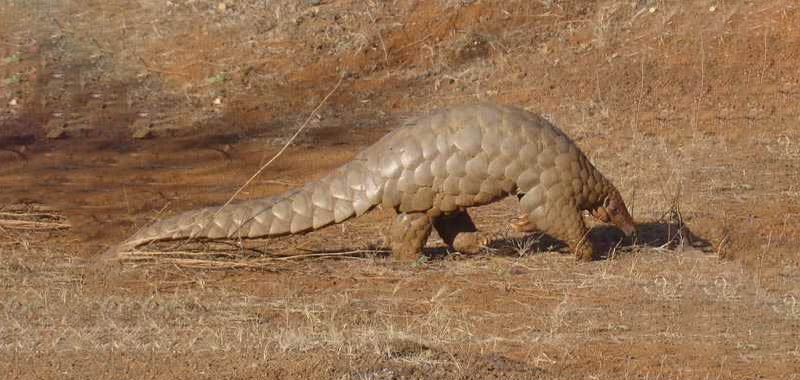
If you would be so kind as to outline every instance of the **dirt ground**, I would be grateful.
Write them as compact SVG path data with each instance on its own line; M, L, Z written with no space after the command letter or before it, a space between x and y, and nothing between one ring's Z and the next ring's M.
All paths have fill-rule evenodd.
M790 0L736 1L601 0L597 1L379 0L188 0L16 1L0 1L0 373L9 378L526 379L799 379L800 367L800 4ZM640 239L611 246L602 260L578 265L561 244L543 236L510 233L507 220L517 212L513 198L474 211L480 228L504 233L491 252L476 256L449 255L434 235L427 260L410 265L390 261L381 234L392 214L385 210L302 236L256 242L272 255L247 258L228 248L211 247L197 257L159 255L103 267L96 257L147 223L184 210L224 203L308 121L298 139L238 196L239 200L278 194L324 175L409 117L439 107L478 101L517 105L546 116L567 133L620 189L640 227ZM610 242L621 236L614 228L595 224L593 239Z

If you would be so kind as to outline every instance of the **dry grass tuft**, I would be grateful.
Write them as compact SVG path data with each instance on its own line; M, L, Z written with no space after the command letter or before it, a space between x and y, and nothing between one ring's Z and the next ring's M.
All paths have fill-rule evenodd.
M15 205L10 205L0 208L0 231L8 230L21 231L44 231L61 230L70 228L70 224L66 220L66 218L50 208L42 205L34 204L17 204Z

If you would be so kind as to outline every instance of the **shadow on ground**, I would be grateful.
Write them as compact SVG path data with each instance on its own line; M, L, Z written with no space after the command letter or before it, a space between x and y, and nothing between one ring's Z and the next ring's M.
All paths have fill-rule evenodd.
M688 226L679 222L652 222L637 224L637 233L633 236L627 237L617 228L607 225L598 226L591 229L589 238L596 248L595 257L604 260L628 252L645 248L673 251L688 248L697 249L704 252L710 252L713 248L710 242L692 232ZM565 243L546 234L534 233L522 239L499 239L492 242L489 247L495 255L506 256L515 256L537 252L555 251L569 253L569 248ZM436 250L432 256L446 255L446 252L440 252Z

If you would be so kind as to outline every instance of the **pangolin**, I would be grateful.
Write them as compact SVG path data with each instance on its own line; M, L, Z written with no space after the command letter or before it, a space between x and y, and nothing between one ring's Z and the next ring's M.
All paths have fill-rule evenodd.
M634 223L618 191L613 184L600 173L568 136L541 116L511 106L473 104L441 109L409 120L358 154L350 161L322 178L280 196L185 212L145 227L125 242L110 250L107 256L151 242L187 239L229 239L274 237L308 232L364 214L380 204L397 212L387 235L394 259L413 260L419 257L433 228L451 250L469 254L476 253L487 241L487 234L477 230L466 209L491 203L510 195L517 195L522 213L511 225L519 231L540 231L565 242L580 260L592 260L593 250L581 212L588 209L599 221L613 223L628 236L635 232Z

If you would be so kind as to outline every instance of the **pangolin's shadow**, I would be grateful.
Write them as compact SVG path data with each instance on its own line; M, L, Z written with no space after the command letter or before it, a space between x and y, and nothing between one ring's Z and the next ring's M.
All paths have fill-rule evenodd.
M589 238L595 248L595 257L602 260L643 248L656 248L662 251L672 251L684 248L692 248L707 252L713 249L712 244L707 240L692 232L686 224L678 222L652 222L637 224L637 234L627 238L618 228L608 225L594 226L589 233ZM490 243L487 251L494 255L503 256L518 256L538 252L556 251L568 254L570 249L565 243L546 234L538 233L532 233L523 238L511 238L497 239ZM436 249L431 252L431 257L442 257L448 254L445 249Z
M713 250L711 242L692 231L685 223L668 221L637 224L637 233L630 237L625 237L621 231L611 226L600 226L592 230L591 235L601 259L607 259L615 255L627 253L644 248L657 249L662 252L691 248L705 252L709 252Z

